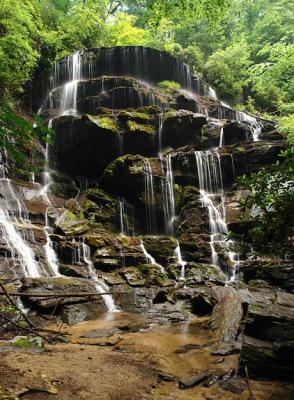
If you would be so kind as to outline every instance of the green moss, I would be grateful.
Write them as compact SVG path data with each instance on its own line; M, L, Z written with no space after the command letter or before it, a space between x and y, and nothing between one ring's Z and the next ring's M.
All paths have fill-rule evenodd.
M109 130L115 133L117 133L119 132L119 128L117 123L115 119L109 116L96 116L88 115L87 113L87 118L88 116L89 120L93 122L101 128Z
M146 120L150 120L150 117L147 112L140 112L136 111L122 110L119 114L119 116L125 117L131 120L142 120L142 121Z
M11 341L11 345L14 347L26 348L30 348L37 347L42 348L44 344L42 338L40 337L31 337L33 338L26 337L22 337L20 336L15 338Z
M156 135L156 130L154 126L150 125L148 125L140 124L134 121L129 121L131 120L127 121L127 127L130 132L141 132L146 133L152 135Z
M119 174L123 172L123 173L134 174L143 173L143 162L144 158L142 156L136 155L131 155L129 154L122 157L120 157L115 160L110 164L109 164L105 170L104 174L107 176L112 176L118 173Z
M158 87L162 89L173 90L179 90L181 89L181 85L178 83L174 81L165 80L158 83Z

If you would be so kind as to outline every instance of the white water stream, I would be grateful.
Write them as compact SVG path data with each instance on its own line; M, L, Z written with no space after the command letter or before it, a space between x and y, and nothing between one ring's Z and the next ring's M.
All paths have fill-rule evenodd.
M229 247L232 246L233 242L225 239L228 233L228 229L226 221L225 204L225 196L223 186L221 165L220 156L217 149L201 151L195 152L196 161L199 180L200 197L202 202L202 206L207 208L209 218L210 236L211 258L212 263L217 266L220 266L220 262L217 249L224 249L225 253L226 261L228 268L228 280L234 280L237 267L238 267L238 255L230 250L225 250Z
M89 246L83 242L81 243L82 249L82 257L88 268L89 274L91 278L91 279L94 283L97 293L103 294L103 296L102 297L104 301L108 311L113 312L119 312L118 308L115 304L112 296L109 294L110 290L107 284L102 279L98 279L91 258L90 250Z
M150 254L147 251L142 240L140 246L142 250L148 264L150 264L155 265L159 267L161 273L166 273L166 272L163 266L156 262L155 258Z

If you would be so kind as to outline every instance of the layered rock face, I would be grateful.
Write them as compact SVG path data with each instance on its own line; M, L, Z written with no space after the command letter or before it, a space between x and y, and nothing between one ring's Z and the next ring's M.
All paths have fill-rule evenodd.
M26 303L44 313L54 310L70 323L120 309L134 312L154 312L167 319L182 320L189 313L195 315L211 315L211 328L218 333L219 340L215 352L223 355L239 352L242 346L242 327L245 326L245 339L242 351L242 363L249 366L251 372L261 376L273 375L282 361L286 348L293 351L292 341L286 336L287 346L281 344L280 330L293 330L291 281L285 275L292 264L281 266L242 262L249 256L250 248L226 239L229 229L240 233L251 220L240 223L238 201L248 194L235 182L238 176L256 171L276 160L279 152L287 146L274 129L274 124L236 111L209 94L213 93L207 84L191 74L189 67L165 53L138 47L84 50L56 63L52 71L50 89L40 111L55 133L53 142L46 147L44 172L31 182L9 181L5 175L1 181L1 272L6 283L17 285L26 295ZM159 87L158 82L168 79L181 84L181 89L166 90ZM287 360L280 375L284 380L294 371ZM69 294L60 301L46 296L52 293Z

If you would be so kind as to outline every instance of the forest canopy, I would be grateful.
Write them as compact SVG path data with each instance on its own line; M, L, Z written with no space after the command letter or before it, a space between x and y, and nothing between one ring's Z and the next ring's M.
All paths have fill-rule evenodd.
M167 51L191 65L194 72L206 79L217 91L221 97L239 108L247 107L251 113L255 111L287 115L293 111L294 72L293 17L292 0L215 0L211 1L179 0L30 0L15 2L0 0L0 56L1 60L0 73L0 99L16 96L29 78L41 57L50 63L81 48L123 45L144 45Z

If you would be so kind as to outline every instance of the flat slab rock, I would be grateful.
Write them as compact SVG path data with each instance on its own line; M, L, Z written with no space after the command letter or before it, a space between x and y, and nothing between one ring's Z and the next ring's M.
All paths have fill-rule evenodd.
M31 294L56 295L60 294L65 295L71 294L75 295L80 294L98 294L94 284L90 280L79 278L59 277L61 278L25 278L22 282L21 292ZM25 298L28 302L44 309L60 305L83 302L87 301L87 297L58 297L48 298L39 296L41 297L31 297Z

